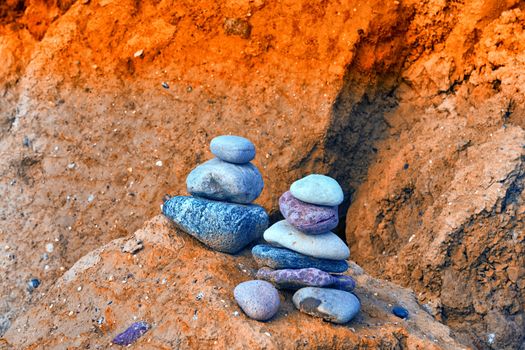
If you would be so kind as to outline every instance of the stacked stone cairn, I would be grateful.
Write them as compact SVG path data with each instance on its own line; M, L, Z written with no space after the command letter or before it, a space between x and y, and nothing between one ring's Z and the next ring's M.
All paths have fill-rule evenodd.
M190 172L186 180L187 190L192 196L174 196L165 201L162 207L163 214L173 221L175 225L213 250L234 255L252 242L263 237L269 244L256 245L251 251L260 268L255 280L243 282L234 289L234 297L241 308L249 317L262 321L270 320L278 311L281 299L276 288L296 290L292 301L299 310L335 323L347 323L359 312L360 302L351 292L355 287L355 282L351 277L338 274L348 270L349 249L339 237L330 231L338 225L338 206L343 200L343 191L334 179L321 175L310 175L293 183L289 191L283 194L279 201L280 210L286 219L278 222L268 229L269 219L265 209L252 203L261 194L264 184L260 172L251 162L255 157L255 146L247 139L237 136L222 135L212 139L210 146L211 151L216 157L198 166Z
M264 240L270 244L256 245L251 251L260 268L256 275L256 279L270 282L280 289L297 290L293 296L293 303L301 311L334 323L343 324L348 322L356 316L360 309L359 299L351 292L355 287L355 281L349 276L338 274L345 272L348 268L347 260L350 254L348 247L336 234L330 231L338 225L338 206L343 202L343 192L336 180L324 175L312 174L293 183L288 191L279 198L279 208L285 219L274 224L264 232Z
M198 166L190 172L186 180L187 190L192 196L176 196L165 201L162 207L163 214L173 221L175 225L207 246L214 250L231 254L237 253L253 241L261 238L269 223L269 219L265 210L257 205L251 204L262 192L264 185L262 177L259 171L250 161L255 158L255 145L244 137L224 135L213 139L210 144L211 151L216 157Z

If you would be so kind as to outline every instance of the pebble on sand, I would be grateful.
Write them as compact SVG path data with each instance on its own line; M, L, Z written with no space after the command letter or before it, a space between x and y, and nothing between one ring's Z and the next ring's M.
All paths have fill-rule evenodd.
M147 332L151 327L147 322L141 321L134 323L124 331L116 336L113 340L113 343L118 345L127 346L135 342Z
M265 321L271 319L278 311L280 304L279 294L276 288L268 282L259 280L253 280L240 283L234 290L234 297L241 308L250 318L261 321Z
M392 313L396 316L400 318L405 319L409 316L409 313L407 309L399 305L395 305L392 309Z
M293 303L299 310L310 315L323 318L324 320L339 324L343 324L349 322L359 313L360 307L359 299L354 294L344 291L333 289L323 288L307 287L299 290L293 295Z

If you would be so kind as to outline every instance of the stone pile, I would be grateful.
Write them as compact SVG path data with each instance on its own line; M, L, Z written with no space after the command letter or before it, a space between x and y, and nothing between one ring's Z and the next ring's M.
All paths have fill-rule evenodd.
M338 225L338 206L343 202L343 191L337 182L328 176L313 174L294 182L289 190L280 197L279 206L285 219L274 224L264 232L264 238L269 244L256 245L252 250L253 256L260 267L256 277L274 284L277 288L297 290L293 297L293 304L303 312L336 323L346 323L356 316L360 309L360 303L357 297L350 292L355 288L355 282L350 276L335 274L345 272L348 268L347 260L350 254L348 247L336 234L330 231Z
M360 302L354 294L350 293L355 287L355 282L351 277L339 274L348 270L349 249L337 235L330 231L338 225L338 206L343 202L343 191L335 179L322 175L310 175L293 183L289 190L282 195L279 201L279 207L285 219L268 228L269 219L265 209L251 203L259 197L264 185L260 172L251 162L255 156L255 145L243 137L225 135L214 138L210 145L211 151L216 157L198 166L190 172L186 181L187 189L191 196L175 196L163 203L162 212L181 229L214 250L232 254L237 253L250 243L263 237L268 244L255 245L252 250L253 256L260 267L255 280L243 282L234 289L234 297L241 308L250 318L263 321L271 319L278 311L280 304L279 294L276 288L296 290L292 301L299 310L335 323L346 323L359 312Z
M269 220L267 213L263 208L257 205L251 204L261 193L264 186L263 180L258 168L249 162L255 158L255 145L244 137L223 135L215 138L211 141L210 147L211 151L216 157L198 166L190 172L186 180L187 190L192 196L176 196L169 199L163 204L162 211L169 218L181 229L214 250L234 255L251 242L261 237L268 226Z

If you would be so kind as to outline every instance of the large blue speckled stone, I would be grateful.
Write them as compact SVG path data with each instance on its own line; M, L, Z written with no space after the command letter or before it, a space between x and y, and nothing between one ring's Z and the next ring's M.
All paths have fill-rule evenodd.
M340 273L345 272L348 268L348 263L344 260L336 260L322 259L311 257L283 248L274 247L269 245L261 244L253 247L252 254L258 265L261 267L267 266L274 269L291 269L314 268L328 272L333 272Z
M233 254L239 251L251 242L261 237L268 226L269 219L265 210L257 205L245 205L221 202L196 197L176 196L165 202L162 209L163 213L181 229L194 237L212 249L222 252Z
M323 318L324 320L339 324L343 324L348 322L354 318L360 311L360 303L357 297L351 293L344 291L334 289L310 287L299 289L293 296L293 303L299 310L310 315Z
M250 203L256 199L262 192L264 185L262 177L258 169L252 163L240 164L233 164L214 158L198 166L189 173L186 182L188 192L195 196L222 201L246 204Z
M254 159L256 152L254 144L249 140L243 137L231 135L224 135L213 138L210 144L210 150L216 157L224 161L232 163L241 164L247 163Z

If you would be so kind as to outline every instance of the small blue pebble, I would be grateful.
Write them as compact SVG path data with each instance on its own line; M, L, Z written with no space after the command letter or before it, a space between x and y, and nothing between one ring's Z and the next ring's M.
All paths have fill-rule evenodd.
M392 312L394 315L400 318L405 319L407 318L409 314L408 310L398 305L397 305L393 307Z
M28 290L31 291L34 289L38 288L41 283L39 279L33 278L28 283Z

